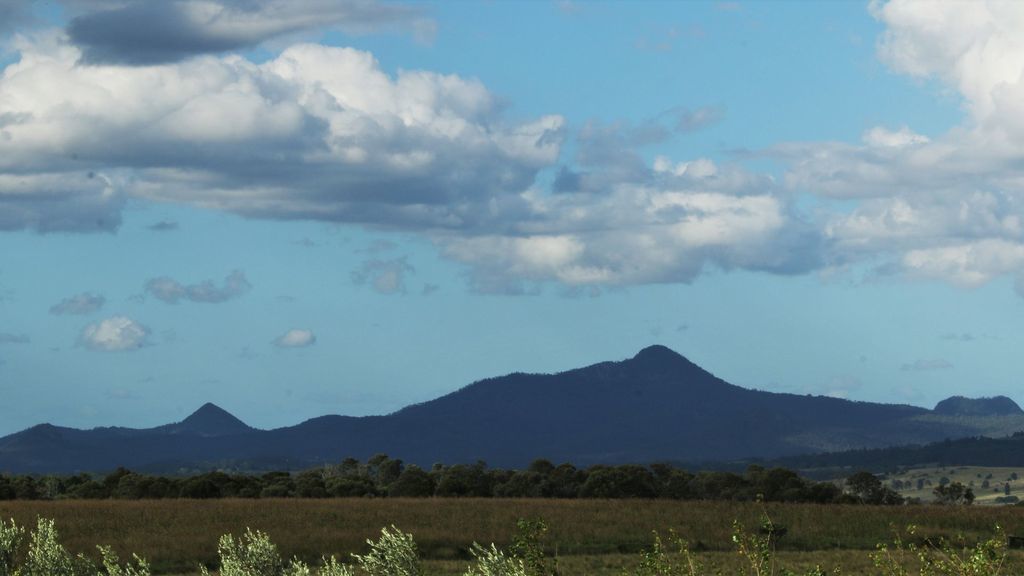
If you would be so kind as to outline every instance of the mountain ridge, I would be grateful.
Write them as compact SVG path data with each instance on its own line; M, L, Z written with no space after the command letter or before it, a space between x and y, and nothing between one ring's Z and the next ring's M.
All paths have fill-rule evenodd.
M255 429L214 404L207 403L180 422L147 429L34 427L0 439L0 471L45 473L108 470L118 466L161 471L160 467L223 468L239 462L282 462L291 467L336 462L348 456L363 459L380 452L428 467L435 462L456 463L483 460L497 466L522 467L538 457L578 464L720 461L748 458L772 458L810 453L893 446L893 437L906 444L977 435L998 425L1007 433L1024 428L1024 416L1001 416L997 424L984 417L952 417L919 407L745 389L722 380L671 349L658 345L645 348L629 359L602 362L553 374L513 373L474 382L442 396L383 415L358 417L331 415L312 418L295 425L269 430Z

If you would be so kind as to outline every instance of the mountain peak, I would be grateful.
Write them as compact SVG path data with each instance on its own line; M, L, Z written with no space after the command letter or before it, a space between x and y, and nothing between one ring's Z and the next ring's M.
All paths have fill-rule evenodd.
M214 404L207 402L189 416L177 424L171 425L174 431L178 433L187 433L205 436L219 436L252 431L252 428L225 410Z
M688 365L692 364L686 358L669 348L662 345L651 345L639 351L629 362L635 364L650 368L654 368L661 369L679 366L681 364Z
M984 398L969 398L962 396L953 396L939 402L934 408L934 412L945 415L968 416L983 416L1016 415L1024 414L1021 408L1011 399L1005 396L999 396Z

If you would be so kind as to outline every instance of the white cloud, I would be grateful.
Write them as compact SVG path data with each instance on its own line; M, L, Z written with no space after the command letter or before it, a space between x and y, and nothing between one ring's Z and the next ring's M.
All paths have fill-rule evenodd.
M863 140L868 146L877 147L890 147L901 148L907 146L929 143L930 139L926 136L915 133L905 126L897 130L890 130L884 127L875 127L864 133Z
M924 78L935 77L950 85L963 95L974 118L980 122L1004 112L1000 107L1009 104L1008 97L1021 88L1021 71L1024 67L1024 40L1019 32L1024 28L1024 5L1017 2L986 0L935 3L927 0L897 0L882 2L875 0L871 5L871 12L887 26L878 46L879 56L897 71Z
M952 283L966 287L975 287L983 285L998 276L1024 269L1024 245L995 239L987 239L975 242L934 248L908 250L902 257L903 268L910 274L921 277L945 279Z
M125 316L115 316L96 323L89 324L81 333L79 340L82 345L91 350L111 352L136 350L146 345L150 332L148 328Z
M647 184L640 185L625 179L607 191L545 195L538 193L523 194L529 209L509 234L439 237L438 241L448 256L472 266L472 278L479 290L500 292L521 291L520 281L542 282L555 281L572 286L589 285L619 285L691 281L708 265L726 269L741 267L786 273L804 271L814 265L817 238L813 230L793 215L784 201L770 193L770 182L744 174L734 166L722 171L707 165L695 172L647 169ZM671 162L658 159L663 167Z
M945 133L924 135L900 124L867 128L860 142L787 142L764 151L787 167L783 182L726 161L643 156L636 151L720 120L718 108L672 109L639 124L589 122L579 130L576 156L570 164L560 157L566 122L556 114L518 123L503 119L500 102L477 80L414 70L385 74L369 52L307 44L294 45L262 64L237 56L203 56L155 66L82 65L83 48L58 33L17 40L19 59L0 75L0 229L107 231L117 228L123 203L130 197L185 203L255 217L357 223L419 233L435 242L444 254L464 264L478 290L516 292L528 284L555 282L573 287L691 281L708 268L794 273L866 263L907 276L973 287L1003 276L1015 276L1024 289L1024 5L988 1L948 3L895 0L871 3L870 11L886 28L878 46L879 57L897 72L937 80L964 99L965 121ZM239 3L208 2L217 18L193 20L189 33L214 41L200 51L215 52L226 37L248 44L288 32L316 0L295 4L258 0L252 13ZM223 301L236 291L210 282L189 286L170 278L157 278L147 287L164 301ZM403 260L376 260L352 276L384 293L405 292ZM552 192L536 189L537 174L562 162ZM193 14L199 3L180 1L161 9ZM97 13L95 4L86 3L82 19L122 16ZM125 4L148 18L158 9ZM378 4L351 4L345 9L380 8ZM87 52L97 47L76 36ZM282 18L266 19L276 9Z
M58 315L86 315L96 312L104 306L106 299L101 295L89 293L82 293L71 297L66 298L59 303L52 306L49 310L51 314Z
M312 331L301 329L292 329L280 336L273 341L274 345L280 348L301 348L310 346L316 343L317 338Z
M488 226L494 203L511 202L532 183L539 170L557 161L565 122L557 115L522 123L504 123L500 116L501 105L479 81L409 69L392 77L383 72L371 54L355 50L308 44L292 46L270 61L258 64L237 56L197 58L178 63L143 67L81 65L79 50L57 35L18 40L19 58L0 77L0 228L32 227L42 230L108 230L118 226L121 203L129 196L192 204L262 218L295 218L390 225L413 229L440 227L458 229Z
M772 153L789 164L785 185L791 190L822 196L820 222L831 249L826 260L833 264L883 260L888 268L909 277L939 280L965 287L976 287L1006 274L1024 279L1024 225L1024 63L1024 4L992 1L962 2L933 2L914 0L873 1L869 10L887 27L878 44L879 57L897 72L938 81L962 96L966 112L963 124L931 139L904 126L894 130L877 126L865 132L862 144L826 143L792 143L775 146ZM852 207L829 203L831 198L855 201Z

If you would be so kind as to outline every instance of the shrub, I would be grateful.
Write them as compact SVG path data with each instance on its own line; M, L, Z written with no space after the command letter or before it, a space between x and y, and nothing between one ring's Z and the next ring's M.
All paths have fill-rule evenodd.
M84 556L73 557L58 541L58 534L54 526L53 520L39 518L36 529L31 535L27 557L23 566L14 571L16 576L95 576L94 567Z
M492 543L488 549L474 542L470 552L476 560L476 565L468 568L463 576L527 576L526 568L522 559L508 556L501 551Z
M222 536L218 545L218 551L220 558L220 576L313 576L313 572L308 565L297 559L285 562L275 546L264 532L247 529L244 535L236 540L230 533ZM352 576L351 569L339 563L335 558L324 559L324 565L318 573L322 576ZM200 569L204 576L210 575L205 566ZM137 576L126 573L122 576Z
M150 576L150 569L148 563L137 555L133 555L135 562L134 567L130 562L123 567L119 565L119 557L108 547L104 546L99 546L103 568L108 576Z
M285 565L276 547L264 532L247 529L244 535L237 540L230 534L223 535L218 544L218 552L221 564L220 571L220 576L280 576L284 573ZM202 574L207 574L205 567Z
M0 576L13 576L15 569L15 556L20 546L23 537L24 531L21 527L17 526L12 519L9 525L0 519Z
M416 546L411 534L404 534L392 525L391 528L382 528L380 540L376 541L366 540L372 550L366 555L353 555L360 566L369 576L418 576L422 574Z
M871 555L873 562L882 572L883 576L910 576L907 567L907 556L915 557L920 565L920 576L999 576L1006 557L1005 536L997 525L995 537L978 543L973 547L968 547L962 539L957 547L944 538L935 543L926 540L922 545L904 542L897 532L891 548L884 544L877 545L878 550ZM910 525L905 532L912 537L916 534L916 526Z
M672 542L676 545L678 560L674 561L666 552L659 534L654 531L654 541L651 549L640 552L640 560L638 564L632 571L626 572L623 576L701 576L706 573L703 565L690 551L686 542L671 532Z

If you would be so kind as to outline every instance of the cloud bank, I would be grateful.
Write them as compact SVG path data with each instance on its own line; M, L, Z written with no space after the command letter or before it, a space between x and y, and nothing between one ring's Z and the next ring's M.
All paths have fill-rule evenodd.
M195 56L247 49L278 37L328 28L337 28L350 33L362 33L389 29L407 31L424 40L430 39L434 32L434 23L415 7L364 0L221 0L123 0L119 2L70 2L91 9L74 18L67 27L69 40L81 50L83 61L94 64L148 65L171 63Z
M520 294L549 281L572 288L692 281L708 269L761 271L780 274L871 268L888 275L942 281L969 289L1009 275L1024 295L1024 110L1024 4L996 2L938 3L899 0L871 2L869 12L885 26L877 48L879 58L895 72L941 83L963 99L964 121L943 134L923 134L908 125L867 127L859 142L783 142L759 152L783 164L783 178L747 169L740 162L641 154L672 137L727 120L719 108L673 109L638 124L589 122L573 134L575 157L561 157L569 129L558 113L527 120L508 120L498 99L480 81L418 69L386 74L369 52L298 43L259 63L227 52L324 26L360 28L414 27L423 15L407 7L367 2L179 1L161 2L69 2L79 12L66 31L19 37L13 45L19 57L0 77L0 230L113 231L119 226L122 207L131 198L183 203L263 219L300 219L359 224L420 234L434 242L442 254L466 265L471 284L482 291ZM170 278L156 278L146 289L162 301L218 302L238 296L232 285L184 285ZM404 291L402 264L380 259L352 277L385 293ZM178 22L174 32L141 33L159 21ZM538 185L543 171L556 175L550 191ZM319 23L306 17L318 10L324 15Z

